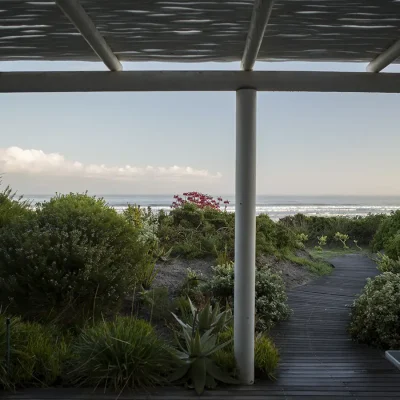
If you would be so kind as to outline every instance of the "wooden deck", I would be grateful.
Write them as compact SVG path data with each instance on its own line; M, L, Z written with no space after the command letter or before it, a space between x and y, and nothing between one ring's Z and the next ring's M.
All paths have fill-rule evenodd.
M205 393L203 397L215 400L221 399L262 400L303 400L374 399L378 400L400 399L400 372L385 359L383 353L377 350L352 342L346 331L349 320L349 308L355 296L364 286L367 278L377 274L375 264L367 258L359 255L347 255L332 261L336 268L330 276L319 279L309 284L292 290L289 294L289 301L293 314L290 320L279 325L272 334L281 352L281 363L276 382L258 382L252 387L235 387L223 388ZM43 389L41 390L29 390L3 396L4 400L45 400L72 399L77 400L114 399L118 396L78 389ZM159 388L147 394L125 394L120 396L120 400L135 399L159 399L163 398L181 400L196 397L192 391L187 391L181 388Z

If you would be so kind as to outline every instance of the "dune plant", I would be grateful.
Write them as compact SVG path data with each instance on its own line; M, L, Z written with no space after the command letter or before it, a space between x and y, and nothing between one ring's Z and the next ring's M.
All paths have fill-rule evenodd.
M305 248L305 244L309 239L308 235L304 233L300 233L296 235L297 243L298 248L303 249Z
M340 233L341 232L336 232L334 236L334 239L342 243L343 247L345 250L349 248L346 243L349 239L349 235Z
M314 249L318 251L322 251L324 246L326 246L327 242L327 236L321 235L323 236L317 237L318 241L318 246L315 246Z

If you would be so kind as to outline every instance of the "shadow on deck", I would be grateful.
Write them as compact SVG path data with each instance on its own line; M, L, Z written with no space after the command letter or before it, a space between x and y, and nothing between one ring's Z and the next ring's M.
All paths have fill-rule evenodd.
M279 325L272 334L281 353L281 361L276 382L258 382L252 387L231 387L206 392L203 397L215 400L225 399L310 400L367 399L400 400L400 372L384 358L383 352L352 342L347 333L350 307L355 297L363 288L367 278L377 275L375 264L365 256L357 255L347 255L331 260L335 268L331 275L294 289L289 294L289 303L294 312L289 320ZM6 400L60 400L65 399L84 400L95 399L108 400L115 399L116 395L106 394L80 389L44 389L24 391L2 397ZM124 394L118 399L155 399L159 398L182 400L196 396L193 392L175 388L158 388L147 394Z

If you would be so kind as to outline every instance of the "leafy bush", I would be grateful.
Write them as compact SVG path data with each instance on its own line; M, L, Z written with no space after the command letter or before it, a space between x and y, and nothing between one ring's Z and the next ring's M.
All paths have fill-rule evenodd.
M270 380L275 378L274 374L278 366L279 360L280 359L278 351L274 344L269 337L262 333L259 333L255 339L255 366L256 374L262 377L268 377Z
M256 248L257 254L274 254L284 249L294 249L297 245L297 239L294 233L282 224L273 222L267 214L262 214L256 217Z
M352 238L356 239L360 245L370 245L370 244L382 222L386 220L386 216L382 214L370 215L363 217L359 216L353 217L349 217L335 216L331 217L311 216L306 216L302 214L297 214L293 216L288 216L280 220L280 223L297 233L303 232L308 235L310 241L317 245L318 237L324 236L333 237L337 231L347 235Z
M108 322L104 321L83 330L74 347L74 352L76 359L75 379L81 383L97 387L99 385L117 390L148 387L166 383L168 375L177 363L169 346L159 338L150 324L142 320L126 317L118 317L113 321Z
M290 314L290 310L287 304L287 297L283 280L281 276L272 272L269 268L265 267L256 270L256 297L255 301L256 311L257 329L264 330L271 328L276 322L286 319ZM215 267L213 277L204 285L203 290L211 292L216 299L233 304L234 286L234 269L233 264L229 264Z
M360 342L384 348L394 349L400 347L400 275L389 272L385 272L373 279L369 279L362 293L354 302L352 312L350 330L352 337Z
M208 256L216 257L220 251L226 251L228 256L233 258L234 238L234 215L229 213L223 212L213 208L199 208L196 204L185 203L181 206L171 210L169 216L161 213L159 218L160 224L158 234L162 245L166 248L172 248L172 255L181 255L187 258L196 258Z
M400 259L394 260L393 260L389 257L380 253L378 253L378 262L377 260L378 267L377 267L380 272L390 272L400 274Z
M274 379L274 375L278 366L279 360L279 353L273 342L267 335L260 333L255 338L255 349L254 347L255 355L254 364L256 377ZM232 326L224 331L220 332L218 336L218 342L221 343L230 342L227 346L213 354L213 359L219 367L236 375L237 373L237 368L234 353L233 338L234 334Z
M263 268L256 271L256 298L255 302L257 322L258 329L262 331L267 330L274 326L276 322L287 319L290 314L290 310L287 304L287 297L283 280L281 276L273 272L267 268Z
M0 229L5 227L13 221L20 219L26 218L32 213L29 208L29 203L16 195L8 185L4 190L0 192ZM1 185L1 179L0 182Z
M383 250L387 251L387 247L391 244L390 243L396 235L400 234L400 209L383 220L378 229L374 238L373 243L373 247L374 251L378 251ZM391 246L390 257L396 259L400 257L400 253L394 249L396 247L392 242Z
M51 320L56 319L66 324L77 323L90 317L114 311L136 283L143 264L148 261L147 248L138 241L138 234L134 227L101 199L79 194L72 194L64 196L58 195L46 203L39 205L34 217L24 220L15 221L5 229L0 229L0 305L9 306L10 312L30 318L38 318L42 320Z
M29 385L40 386L54 384L62 375L64 362L69 358L69 348L67 343L64 338L56 334L52 327L44 326L37 323L24 323L18 318L12 318L10 326L10 369L8 366L6 353L7 349L6 317L0 313L0 388L12 389L17 386Z

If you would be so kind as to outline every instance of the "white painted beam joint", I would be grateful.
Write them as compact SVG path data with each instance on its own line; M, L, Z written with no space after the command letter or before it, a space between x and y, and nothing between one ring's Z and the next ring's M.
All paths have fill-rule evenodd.
M93 50L111 71L122 71L122 66L118 59L112 51L101 34L97 29L91 19L85 11L78 0L56 0L57 4L62 11L70 20L81 34Z

